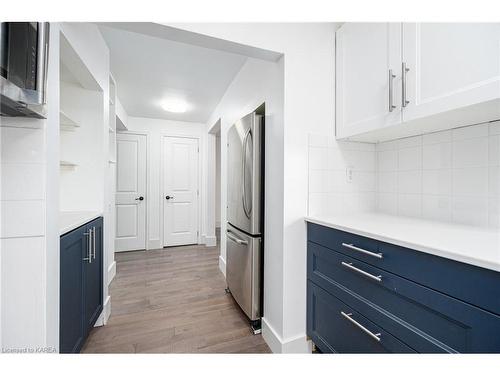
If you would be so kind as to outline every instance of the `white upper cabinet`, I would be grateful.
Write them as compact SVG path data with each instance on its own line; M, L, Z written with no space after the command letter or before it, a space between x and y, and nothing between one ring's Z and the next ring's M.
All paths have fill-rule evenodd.
M403 120L407 121L499 98L500 90L500 23L404 23L403 28L403 60L409 69L407 76L407 98L409 102L403 113Z
M344 138L401 122L400 100L401 90L400 78L401 50L401 24L387 23L348 23L338 30L336 37L336 106L337 138ZM392 99L392 107L389 111L390 95ZM389 77L390 70L394 76Z
M372 142L381 141L500 119L500 23L399 23L399 46L397 42L396 31L387 32L384 45L383 29L387 29L387 24L354 24L343 25L337 32L337 137ZM383 62L387 62L386 68L392 68L395 72L393 95L395 108L391 113L381 103L387 103L391 87L387 71L383 72ZM387 30L398 30L395 24Z

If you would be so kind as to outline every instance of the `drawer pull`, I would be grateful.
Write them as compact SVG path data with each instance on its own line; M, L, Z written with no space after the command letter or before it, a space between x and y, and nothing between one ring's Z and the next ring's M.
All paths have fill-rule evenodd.
M381 282L382 280L382 276L380 275L376 276L371 274L356 267L352 265L352 263L341 262L342 266L346 267L369 278L378 282Z
M362 253L367 255L375 257L381 259L383 258L383 254L381 253L377 253L371 252L355 246L352 244L342 243L342 246L348 248Z
M377 333L375 334L351 317L353 313L346 313L342 311L341 310L341 315L364 332L379 343L381 340L381 333Z

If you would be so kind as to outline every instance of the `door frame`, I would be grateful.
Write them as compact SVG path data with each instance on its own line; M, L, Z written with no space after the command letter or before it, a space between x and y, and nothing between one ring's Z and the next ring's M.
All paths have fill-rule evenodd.
M202 163L203 161L201 156L203 152L201 139L203 138L198 135L193 135L179 134L167 132L161 132L160 167L160 201L162 202L161 207L160 223L161 229L161 248L164 248L165 229L164 228L164 213L165 209L164 204L164 178L165 156L164 152L165 142L165 138L169 137L172 138L179 138L196 139L198 146L198 170L197 189L199 193L197 201L198 218L197 223L197 244L199 245L205 243L202 240L202 193L202 186L203 170Z
M150 250L149 243L149 199L148 199L150 191L150 148L150 131L142 131L128 130L126 131L117 131L117 135L120 134L141 135L146 137L146 189L145 220L145 250ZM116 161L118 164L118 158L116 154ZM116 202L114 208L116 211ZM115 218L115 226L117 222ZM116 195L116 188L115 193Z

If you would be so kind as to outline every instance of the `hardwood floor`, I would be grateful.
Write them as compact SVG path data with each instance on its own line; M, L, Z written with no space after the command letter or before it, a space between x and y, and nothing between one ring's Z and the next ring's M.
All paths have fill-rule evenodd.
M208 247L196 245L156 250L116 253L117 274L110 287L112 306L111 316L106 326L93 328L82 351L84 353L270 353L269 349L261 335L255 335L251 332L246 318L230 295L225 294L225 280L218 268L219 247Z

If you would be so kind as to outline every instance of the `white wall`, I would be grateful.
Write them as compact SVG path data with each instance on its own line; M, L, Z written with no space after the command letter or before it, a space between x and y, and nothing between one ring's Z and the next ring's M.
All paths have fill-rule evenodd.
M148 184L148 195L146 198L148 202L147 225L147 249L155 249L163 247L163 218L162 213L163 197L163 193L160 189L161 183L161 151L162 139L164 135L179 136L200 137L200 143L201 167L200 192L202 209L200 210L201 230L202 240L206 240L206 210L205 206L206 202L206 177L205 173L207 166L207 161L205 156L206 144L206 130L204 124L178 121L173 121L158 119L131 117L129 115L127 124L129 132L138 132L147 134L148 170L147 174ZM209 238L208 240L213 242L216 238Z
M216 153L215 164L216 162L215 171L215 180L216 184L215 191L215 227L220 229L221 223L221 180L220 182L221 176L221 145L220 132L216 137Z
M280 237L272 244L281 255L273 260L266 271L275 275L278 286L265 282L265 297L268 301L264 322L263 334L273 351L302 352L310 350L305 338L306 318L306 227L303 217L307 215L308 185L307 170L308 150L308 133L325 134L334 134L334 81L335 24L331 23L271 24L203 24L174 24L183 29L251 46L284 53L283 65L284 69L284 133L280 141L275 147L282 148L283 168L274 172L283 174L283 219L273 227L273 236Z
M499 208L500 190L500 121L489 124L482 124L377 144L377 187L378 195L377 210L384 213L494 228L500 228L500 212Z
M227 131L233 123L254 110L262 103L266 102L265 135L265 151L266 155L265 174L265 206L264 241L265 245L264 256L264 276L265 280L264 301L264 317L280 327L282 323L282 301L274 299L282 293L283 235L283 125L283 68L282 61L275 63L252 59L248 59L229 87L207 123L211 125L217 123L217 119L221 118L220 127L221 145L227 144ZM226 246L225 236L227 225L226 207L227 197L227 190L223 187L227 186L227 147L221 147L221 244L220 267L225 274Z

